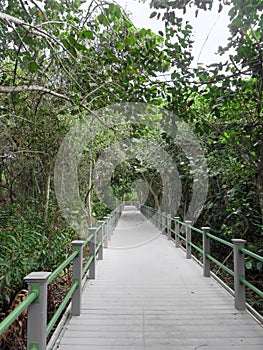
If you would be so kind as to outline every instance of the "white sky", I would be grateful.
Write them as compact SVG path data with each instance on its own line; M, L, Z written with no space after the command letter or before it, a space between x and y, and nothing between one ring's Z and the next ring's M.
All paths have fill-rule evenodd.
M219 45L224 46L226 45L229 34L228 25L229 22L227 13L230 9L225 7L219 15L217 4L213 11L204 11L200 10L197 18L195 18L195 8L191 9L187 8L187 12L184 18L190 22L194 29L194 44L193 53L195 60L192 66L197 66L197 59L199 58L198 62L206 65L220 61L220 56L215 54ZM149 8L149 0L147 4L141 3L137 0L114 0L118 3L127 11L131 13L131 19L135 26L140 27L150 28L157 33L159 30L163 30L163 23L161 20L149 19L150 14L154 10ZM180 15L183 13L179 9Z

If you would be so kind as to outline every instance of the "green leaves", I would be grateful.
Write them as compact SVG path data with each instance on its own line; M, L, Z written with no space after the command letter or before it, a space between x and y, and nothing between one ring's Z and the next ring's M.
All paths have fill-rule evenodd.
M107 26L117 20L121 18L122 14L120 7L116 4L111 3L107 8L106 6L104 13L100 13L97 18L100 24L101 24L106 27Z
M100 24L105 25L103 26L107 26L109 22L107 18L104 14L100 13L102 14L99 14L97 18Z
M85 27L82 32L82 33L85 39L86 38L92 40L94 39L94 36L93 31L89 30L88 31Z

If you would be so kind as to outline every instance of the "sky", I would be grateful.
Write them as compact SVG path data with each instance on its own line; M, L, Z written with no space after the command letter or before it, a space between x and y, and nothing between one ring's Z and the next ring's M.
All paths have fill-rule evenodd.
M206 65L220 61L220 56L215 54L219 46L225 46L229 35L228 24L229 22L227 13L229 9L224 7L222 12L218 14L218 8L216 5L214 11L199 11L199 15L195 19L195 9L187 9L186 15L183 17L190 22L194 29L194 44L193 51L194 59L193 66L197 66L197 61ZM159 30L163 30L163 22L160 20L152 19L148 18L153 10L149 8L149 0L148 3L141 3L137 0L114 0L118 3L127 11L131 13L130 17L135 26L140 27L151 28L154 32L158 33Z

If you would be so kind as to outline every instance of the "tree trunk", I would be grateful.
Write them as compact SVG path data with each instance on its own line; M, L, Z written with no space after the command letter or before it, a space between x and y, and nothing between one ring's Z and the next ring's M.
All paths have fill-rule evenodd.
M3 168L4 167L0 166L0 202L4 201L3 200Z
M44 222L47 223L48 217L49 202L50 196L50 187L51 177L49 173L47 180L46 197L45 205L45 209Z
M259 200L260 204L261 218L262 225L263 223L263 124L262 126L261 141L260 158L260 162L257 170L256 171L256 179L258 191Z

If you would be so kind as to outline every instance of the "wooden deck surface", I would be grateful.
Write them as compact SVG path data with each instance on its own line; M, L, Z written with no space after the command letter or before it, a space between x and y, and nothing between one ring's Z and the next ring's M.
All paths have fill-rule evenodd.
M241 312L236 310L231 296L211 278L202 277L202 268L193 260L186 260L184 250L174 248L174 243L159 233L158 229L154 226L133 207L125 207L108 249L104 249L104 260L97 263L96 280L89 282L83 294L82 305L82 314L78 317L72 317L66 325L58 350L65 350L205 350L263 350L263 328L246 312Z

